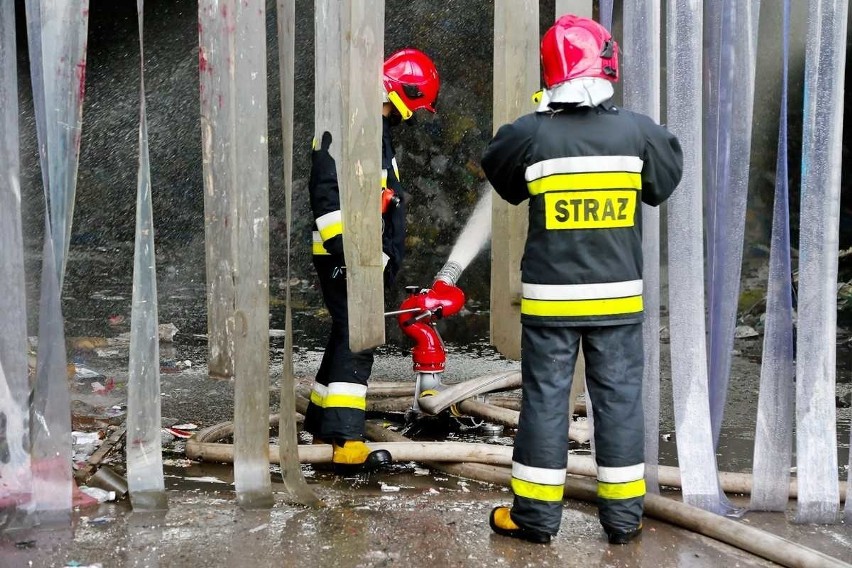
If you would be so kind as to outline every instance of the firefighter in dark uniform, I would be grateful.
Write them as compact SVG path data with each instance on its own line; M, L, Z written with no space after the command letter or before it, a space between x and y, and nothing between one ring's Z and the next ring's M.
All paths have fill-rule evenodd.
M320 367L317 373L305 419L305 430L313 434L315 443L331 443L333 447L333 463L342 468L373 469L390 459L386 452L372 452L364 442L366 392L374 357L373 350L352 353L349 348L346 276L343 244L344 232L340 207L340 195L335 161L328 152L332 137L326 131L318 145L315 139L309 187L311 207L315 220L313 239L313 260L319 279L324 300L332 319L331 329ZM434 113L440 82L436 67L430 58L419 50L408 48L392 54L383 64L383 84L386 99L383 105L382 168L382 241L385 285L392 285L403 260L406 216L391 131L391 127L412 118L414 111L424 109Z
M640 533L645 491L642 392L643 364L643 307L641 203L657 206L669 197L682 178L682 154L678 139L648 117L617 108L610 101L618 74L617 46L608 31L593 20L567 15L559 18L542 39L541 54L545 86L538 110L500 128L485 151L481 165L498 195L513 205L529 199L529 227L522 263L522 357L523 399L513 457L512 477L513 507L496 507L489 516L494 532L544 544L559 530L567 462L569 413L567 402L580 343L586 358L586 379L595 415L595 439L599 518L610 543L625 544Z

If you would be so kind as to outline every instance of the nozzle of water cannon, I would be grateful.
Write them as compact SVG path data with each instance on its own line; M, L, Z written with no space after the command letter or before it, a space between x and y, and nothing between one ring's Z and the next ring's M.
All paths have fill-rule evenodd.
M442 281L452 286L455 286L463 271L463 267L458 263L454 261L448 261L439 271L435 277L435 281Z
M381 196L381 211L383 215L389 210L398 206L401 202L400 198L396 194L393 189L387 188L383 188Z

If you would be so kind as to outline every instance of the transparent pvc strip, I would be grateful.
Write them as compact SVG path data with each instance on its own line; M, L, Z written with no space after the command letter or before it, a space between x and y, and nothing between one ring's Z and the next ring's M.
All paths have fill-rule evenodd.
M790 0L783 0L783 29L782 84L778 148L767 296L766 313L753 464L753 483L750 505L753 510L785 511L789 500L789 484L792 453L795 381L793 342L790 224L789 216L788 157L788 102L790 19Z
M293 175L293 148L295 61L295 27L296 23L295 2L291 0L277 0L277 21L279 56L283 159L283 182L285 190L286 245L285 326L286 331L282 374L280 382L279 457L282 481L291 499L303 505L318 506L321 502L307 484L303 475L298 457L298 443L296 422L295 381L293 362L293 337L294 333L291 303L291 284L292 195Z
M33 498L38 521L45 523L62 523L70 521L72 499L71 428L70 394L68 384L65 345L64 322L61 310L59 285L55 263L54 242L49 214L46 209L39 309L38 346L35 383L33 389L30 412L33 484Z
M140 99L139 156L137 186L137 212L135 242L129 368L127 430L126 438L127 478L130 497L134 510L164 510L167 505L164 483L161 438L161 410L159 361L158 312L155 251L144 71L144 0L137 0L140 52Z
M27 356L27 327L21 211L19 146L18 99L15 14L14 3L7 2L0 5L0 244L0 291L0 315L0 376L0 444L6 448L0 459L0 528L22 526L31 505L32 486L29 433L29 391Z
M668 202L669 281L671 345L671 359L678 460L681 471L684 501L710 511L723 512L710 424L705 338L702 209L702 148L701 131L702 86L701 79L702 2L695 0L669 0L667 7L667 75L668 127L679 139L684 152L684 172L682 181Z
M642 205L643 250L643 299L645 315L643 326L644 360L643 391L643 402L645 418L645 476L647 492L659 493L658 477L660 400L660 215L658 207ZM624 3L623 22L622 71L624 106L630 110L646 114L659 123L660 113L661 10L660 0L638 0Z
M613 23L613 0L599 0L599 18L602 26L611 31Z
M843 118L846 44L848 1L844 0L812 0L809 5L805 76L800 233L796 381L796 409L798 500L796 521L806 523L835 523L839 508L839 493L835 403L837 290Z
M79 152L82 104L85 87L85 51L88 20L88 0L27 0L26 4L33 96L45 199L45 240L43 252L39 312L39 336L36 377L30 411L34 503L40 522L67 521L71 506L71 438L70 397L67 380L64 328L60 296L71 226Z
M715 447L718 447L728 388L740 285L749 177L757 43L760 1L734 2L728 1L720 5L723 9L719 49L720 72L718 90L715 190L713 196L715 203L713 219L716 228L711 231L712 255L708 260L710 285L708 289L709 337L708 353L711 420Z
M77 179L82 120L82 108L85 89L86 61L86 40L88 24L89 0L26 0L31 72L43 182L48 191L48 204L53 231L55 263L61 291L70 239Z
M727 0L704 0L703 19L703 61L702 71L704 80L703 163L705 236L706 260L708 268L705 274L707 281L706 286L709 294L712 271L709 268L711 260L714 256L714 233L716 226L715 212L716 202L715 194L716 189L717 162L719 123L719 79L722 67L720 50L722 26L722 16Z

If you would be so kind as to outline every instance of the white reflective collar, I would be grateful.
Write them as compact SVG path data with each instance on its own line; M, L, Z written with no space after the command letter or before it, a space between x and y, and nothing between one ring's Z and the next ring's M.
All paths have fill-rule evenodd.
M559 83L550 89L545 89L542 93L542 97L536 112L548 112L555 110L550 107L550 103L572 103L579 106L594 107L612 98L614 94L614 89L611 82L602 78L590 77L583 77Z

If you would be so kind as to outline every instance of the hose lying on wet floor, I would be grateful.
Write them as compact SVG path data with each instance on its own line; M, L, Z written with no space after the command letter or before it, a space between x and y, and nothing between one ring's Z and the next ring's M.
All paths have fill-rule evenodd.
M645 515L652 517L720 541L769 560L791 568L845 566L849 565L817 551L804 547L772 534L674 500L649 493L645 498ZM366 428L367 437L379 443L370 445L376 449L388 449L396 461L416 461L434 469L462 477L495 484L509 485L512 472L506 466L510 465L512 448L508 446L454 442L414 442L399 434L368 421ZM187 441L186 454L191 459L219 462L233 462L234 452L233 445L214 442L233 434L233 423L222 423L202 430ZM597 498L595 481L569 476L565 484L565 497L596 503ZM331 445L299 445L299 458L301 462L330 463L332 454ZM568 473L594 477L597 468L588 456L571 456L568 466ZM679 478L679 470L660 467L660 485L676 486L668 482L670 476ZM721 474L722 483L733 478L750 489L750 476L746 474ZM297 409L304 412L308 400L297 396ZM269 453L272 461L277 461L279 447L271 445ZM269 423L276 423L277 416L272 416Z
M645 497L645 515L706 536L790 568L815 568L848 567L848 564L823 553L795 543L773 534L674 500L648 493ZM509 486L512 472L507 468L480 464L451 464L423 462L429 467L454 475L485 482ZM565 483L565 497L593 503L597 503L597 484L593 481L569 476ZM408 438L374 424L367 423L367 437L381 442L402 441Z
M403 444L371 444L376 449L387 449L396 461L430 461L446 463L472 462L506 466L511 465L512 447L489 444L480 444L461 442L414 442L402 436ZM225 422L201 430L186 442L186 455L190 459L222 463L233 463L234 456L233 445L219 442L233 434L233 422ZM752 475L743 473L720 472L720 481L724 491L739 494L750 494L752 486ZM299 458L302 463L329 463L331 459L331 445L299 445ZM568 473L574 475L596 477L597 471L595 463L590 456L571 455L568 461ZM659 466L658 471L660 485L679 489L681 483L680 472L677 467ZM368 438L379 442L398 441L378 436L381 431L394 435L398 434L378 427L368 422ZM270 445L270 463L277 463L279 449L277 445ZM297 410L304 412L307 407L307 400L299 395L296 399ZM797 495L797 484L794 478L790 484L789 496L794 499ZM846 495L846 483L840 482L841 498ZM271 415L270 426L278 423L278 415Z

